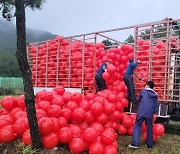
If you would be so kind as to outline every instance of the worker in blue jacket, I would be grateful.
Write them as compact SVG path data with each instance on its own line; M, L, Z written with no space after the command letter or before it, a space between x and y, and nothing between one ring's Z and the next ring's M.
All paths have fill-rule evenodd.
M102 76L102 74L106 71L108 70L106 69L109 62L110 61L107 61L102 64L101 65L98 70L95 77L96 83L96 92L106 89L107 89L106 83Z
M127 88L127 99L132 102L137 102L136 95L135 96L135 91L133 79L133 72L134 70L140 62L141 61L134 62L134 59L130 59L129 62L128 66L125 73L123 77L124 82Z
M135 124L133 130L132 144L128 146L131 148L138 148L140 135L141 134L141 130L143 121L145 121L147 128L147 133L146 144L148 148L152 148L153 146L153 115L158 112L158 98L157 93L153 90L154 86L154 82L152 81L148 81L144 90L142 90L139 96L139 106L138 110Z

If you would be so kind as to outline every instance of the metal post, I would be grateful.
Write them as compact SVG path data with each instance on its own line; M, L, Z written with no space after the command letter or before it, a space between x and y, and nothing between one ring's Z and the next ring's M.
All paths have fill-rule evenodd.
M138 40L138 27L135 27L134 30L134 59L137 60L137 54L138 48L137 44ZM136 75L136 68L134 71ZM136 85L134 84L135 89L136 89Z
M170 39L169 41L170 35L170 24L168 19L167 22L167 37L166 35L167 39L165 40L167 40L166 44L166 48L165 63L165 81L166 85L165 83L164 94L164 98L162 99L167 99L168 101L169 97L169 90L168 92L169 86L169 79L170 75L169 77L170 71L170 55L171 57L170 52Z
M151 25L150 32L150 51L149 54L150 54L149 58L150 56L149 61L149 79L152 79L152 62L153 54L153 50L154 40L153 42L154 38L153 35L154 29L154 25Z
M134 59L137 60L137 53L138 49L137 49L138 35L138 27L135 27L134 38Z
M82 92L84 95L84 68L85 70L84 66L85 68L84 63L84 58L85 44L85 34L83 37L83 41L82 54Z
M58 79L59 81L59 61L60 47L60 41L58 38L58 46L57 50L56 63L56 86L58 86L58 81L59 83Z
M95 42L94 49L95 49L93 55L94 55L94 59L93 61L94 63L93 62L94 70L94 77L93 75L94 78L92 79L95 79L96 71L96 48L97 38L97 34L95 32L94 44ZM95 82L93 88L94 88L93 90L95 93L96 88L95 90Z
M46 60L46 69L45 82L45 86L47 89L48 83L47 84L48 81L48 77L47 79L48 75L48 52L49 48L48 50L49 46L49 42L47 40L47 47Z
M69 55L68 62L69 62L68 66L69 64L68 71L68 87L69 89L71 85L70 85L71 71L71 53L72 41L72 37L70 37L69 40L70 41L68 53Z
M38 72L38 51L39 53L38 46L38 42L36 45L36 65L35 78L35 86L37 87L38 86L37 84L38 76L37 78Z

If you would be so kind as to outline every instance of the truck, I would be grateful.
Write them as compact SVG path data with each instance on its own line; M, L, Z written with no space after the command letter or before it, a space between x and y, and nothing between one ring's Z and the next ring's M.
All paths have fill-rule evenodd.
M155 90L158 94L159 106L157 117L167 122L171 119L176 120L180 120L180 19L176 19L166 18L166 19L159 21L136 25L95 32L73 36L66 37L58 36L53 40L49 40L45 41L32 43L27 46L27 54L32 73L32 77L35 93L42 90L51 90L55 87L61 85L68 91L74 92L77 91L86 94L95 92L95 83L94 78L98 67L101 63L109 58L117 64L117 67L120 72L117 76L122 79L125 65L118 63L118 60L122 61L128 57L124 56L116 56L117 54L130 49L132 52L129 57L132 57L136 60L141 60L142 64L141 66L135 70L134 80L136 93L138 94L145 84L146 80L153 80L155 83ZM138 104L130 102L125 111L132 114L137 112ZM125 38L130 38L124 41ZM106 54L108 51L108 57Z

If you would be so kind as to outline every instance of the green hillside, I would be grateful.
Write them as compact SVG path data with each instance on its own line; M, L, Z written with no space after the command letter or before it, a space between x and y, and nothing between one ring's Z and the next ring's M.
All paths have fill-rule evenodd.
M0 76L11 77L16 77L21 76L20 72L19 71L18 63L15 55L16 47L16 32L15 25L12 23L8 21L3 21L5 20L0 19ZM53 39L57 36L53 34L45 31L44 31L29 29L27 27L27 43L29 43L41 41L46 40Z
M5 20L0 19L0 51L12 51L10 52L16 51L16 32L15 25L12 23L8 21L3 21ZM57 36L53 34L48 32L39 30L35 30L27 28L27 43L30 43L40 41L51 39L53 39Z

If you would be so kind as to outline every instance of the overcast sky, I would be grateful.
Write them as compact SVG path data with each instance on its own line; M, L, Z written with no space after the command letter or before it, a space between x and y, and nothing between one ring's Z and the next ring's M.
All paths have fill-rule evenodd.
M39 29L48 31L54 34L57 34L65 36L70 36L79 34L92 32L109 29L139 24L161 20L166 17L170 17L174 19L180 18L180 0L48 0L44 4L41 10L37 10L33 11L29 9L26 10L26 17L27 27L35 29Z

